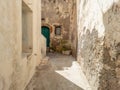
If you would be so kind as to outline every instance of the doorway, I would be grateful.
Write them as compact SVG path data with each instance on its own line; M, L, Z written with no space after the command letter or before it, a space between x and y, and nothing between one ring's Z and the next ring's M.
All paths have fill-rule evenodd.
M42 30L41 30L43 35L46 39L46 47L49 47L50 45L50 29L48 27L44 26L42 26Z

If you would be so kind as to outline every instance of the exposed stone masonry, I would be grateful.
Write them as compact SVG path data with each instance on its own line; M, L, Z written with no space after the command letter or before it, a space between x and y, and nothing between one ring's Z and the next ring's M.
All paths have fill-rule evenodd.
M103 57L104 55L103 61L104 67L102 71L101 70L100 85L100 90L119 90L120 88L120 16L119 18L120 14L120 4L113 4L113 6L105 13L103 18L105 27L105 41L104 50Z
M50 38L50 47L54 50L58 52L60 52L65 48L63 47L68 48L69 46L71 50L72 48L72 53L75 57L77 52L76 50L77 48L76 44L77 42L77 14L76 9L77 11L76 6L76 0L42 0L42 25L44 26L49 25L51 31ZM55 26L61 26L61 35L55 35Z
M92 90L119 90L120 88L120 44L120 16L119 18L120 14L120 1L113 0L107 0L103 1L97 0L88 0L90 1L85 0L81 0L79 1L78 10L78 36L78 61L79 61L86 76L92 88Z

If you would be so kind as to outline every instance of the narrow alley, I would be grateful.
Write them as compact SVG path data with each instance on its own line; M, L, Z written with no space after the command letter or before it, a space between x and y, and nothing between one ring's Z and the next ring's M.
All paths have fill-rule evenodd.
M0 90L120 90L120 0L0 0Z
M91 89L79 65L72 56L68 56L56 53L50 53L47 55L51 58L48 59L50 60L46 62L41 65L41 64L37 67L36 72L32 79L25 90L91 90Z

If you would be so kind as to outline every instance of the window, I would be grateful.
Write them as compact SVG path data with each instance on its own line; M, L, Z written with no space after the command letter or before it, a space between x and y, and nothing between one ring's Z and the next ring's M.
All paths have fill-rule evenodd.
M55 26L55 35L61 35L61 26Z
M33 32L32 28L33 29L32 25L33 23L33 19L32 21L33 18L31 9L23 2L22 3L22 53L32 53L33 47Z

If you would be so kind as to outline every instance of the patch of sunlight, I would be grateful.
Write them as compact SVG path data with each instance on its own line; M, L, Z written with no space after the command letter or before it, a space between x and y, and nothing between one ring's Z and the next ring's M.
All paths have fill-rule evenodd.
M63 67L63 70L56 70L55 72L59 74L65 78L73 83L81 88L83 88L85 90L93 90L89 87L91 86L89 85L87 80L81 69L80 65L75 61L74 62L73 60L72 65L71 67Z

